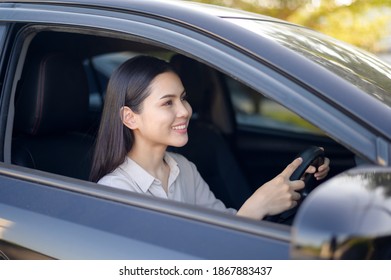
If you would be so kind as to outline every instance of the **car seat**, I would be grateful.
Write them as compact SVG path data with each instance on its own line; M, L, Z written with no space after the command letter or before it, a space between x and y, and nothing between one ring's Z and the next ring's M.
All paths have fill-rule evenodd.
M213 109L212 102L214 95L213 86L207 75L213 70L203 64L185 56L177 54L172 57L170 62L179 75L185 88L187 95L187 99L192 107L193 111L193 116L189 126L189 141L184 147L171 149L174 151L182 154L196 165L201 175L208 184L215 196L224 202L227 207L231 207L239 209L244 202L251 194L251 189L228 143L220 131L212 122L211 113Z
M30 54L27 58L26 65L23 71L20 85L15 98L15 112L12 151L12 163L23 166L81 179L87 180L89 176L94 138L87 133L83 132L88 122L89 95L87 78L81 60L69 54L59 52L57 53L46 53Z

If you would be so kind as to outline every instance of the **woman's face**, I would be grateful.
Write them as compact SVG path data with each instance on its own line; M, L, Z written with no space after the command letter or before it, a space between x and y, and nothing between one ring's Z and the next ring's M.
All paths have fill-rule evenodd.
M150 87L150 95L143 101L140 114L136 114L137 128L134 132L136 141L143 141L152 145L158 145L180 147L186 144L188 140L188 135L187 130L192 111L190 104L186 100L186 92L179 77L175 73L169 72L157 75L152 81Z

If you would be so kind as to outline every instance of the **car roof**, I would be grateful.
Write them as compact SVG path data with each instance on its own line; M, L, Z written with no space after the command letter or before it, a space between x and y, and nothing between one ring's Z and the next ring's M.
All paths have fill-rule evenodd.
M201 24L213 19L232 18L253 19L277 22L284 22L288 24L293 24L275 18L259 14L237 9L214 5L183 0L79 0L43 0L39 1L35 0L17 0L13 1L5 0L0 0L0 3L49 4L53 5L76 6L89 8L98 7L102 9L129 11L152 15L178 21L179 20L189 24L194 23Z

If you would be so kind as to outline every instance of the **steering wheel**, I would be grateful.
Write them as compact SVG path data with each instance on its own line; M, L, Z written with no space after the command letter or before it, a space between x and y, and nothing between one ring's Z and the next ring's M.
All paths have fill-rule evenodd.
M305 183L305 187L299 192L301 195L301 201L316 187L315 183L313 179L314 178L313 174L305 174L305 172L309 166L313 165L316 169L323 164L324 160L324 150L319 147L311 146L296 157L302 157L303 161L302 164L294 171L290 177L290 181L303 179Z
M269 220L281 223L287 224L291 224L299 206L308 195L317 185L313 175L305 172L309 166L313 166L317 168L324 163L324 150L319 147L311 146L298 155L296 158L300 157L304 160L299 167L294 171L290 177L290 181L302 179L305 183L305 187L300 191L301 198L298 202L297 206L289 210L283 212L277 215L270 216Z

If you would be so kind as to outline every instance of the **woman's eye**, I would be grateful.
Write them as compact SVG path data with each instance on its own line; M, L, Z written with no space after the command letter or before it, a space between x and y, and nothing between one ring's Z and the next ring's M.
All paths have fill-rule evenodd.
M187 101L187 96L185 95L184 94L181 98L182 101Z
M170 100L164 103L165 106L169 106L173 104L174 103Z

